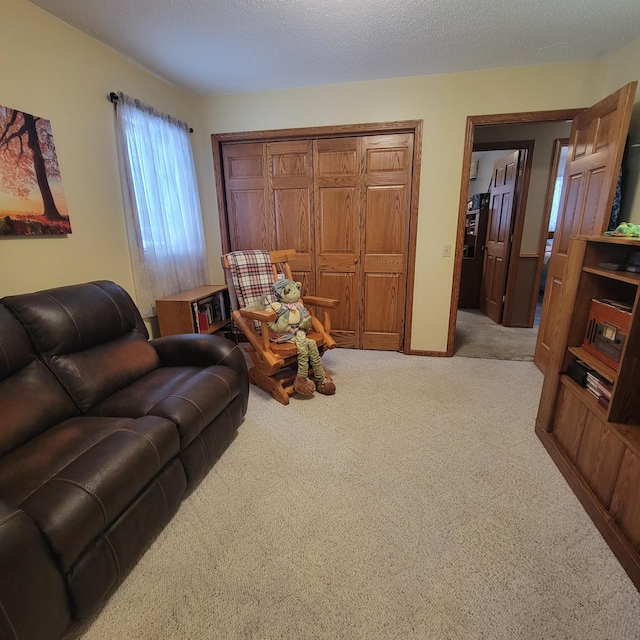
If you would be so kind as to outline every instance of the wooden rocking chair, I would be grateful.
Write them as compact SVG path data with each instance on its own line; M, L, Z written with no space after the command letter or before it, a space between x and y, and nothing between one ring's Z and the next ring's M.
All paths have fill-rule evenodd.
M251 308L263 295L272 296L272 284L282 277L293 280L290 263L296 256L295 250L268 251L236 251L222 256L222 263L230 295L233 319L250 344L245 348L253 364L249 371L249 381L265 390L284 405L288 405L290 396L294 394L294 382L297 370L297 348L294 342L278 343L271 341L267 322L274 322L277 316L273 311ZM330 335L330 320L328 310L337 307L339 300L304 295L301 299L305 307L322 308L322 321L312 314L312 330L307 331L307 336L316 342L320 355L337 345ZM332 378L325 372L328 379Z

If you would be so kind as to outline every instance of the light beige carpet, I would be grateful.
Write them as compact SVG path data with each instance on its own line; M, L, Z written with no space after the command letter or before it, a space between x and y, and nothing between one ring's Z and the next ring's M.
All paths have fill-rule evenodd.
M287 408L252 387L249 413L235 441L95 618L77 627L67 638L93 640L244 639L595 640L637 639L640 626L640 596L533 433L542 376L532 363L477 359L412 357L394 353L336 350L324 356L338 387L336 396L293 399Z
M459 309L456 324L455 355L472 358L487 358L492 359L532 361L536 343L538 328L528 328L506 327L496 323L478 310L466 309Z

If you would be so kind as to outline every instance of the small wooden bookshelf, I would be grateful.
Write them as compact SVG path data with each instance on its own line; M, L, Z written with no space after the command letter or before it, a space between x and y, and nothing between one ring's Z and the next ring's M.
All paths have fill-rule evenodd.
M187 333L202 333L211 334L222 330L229 324L231 313L227 285L205 285L191 290L185 291L156 301L156 306L161 336Z

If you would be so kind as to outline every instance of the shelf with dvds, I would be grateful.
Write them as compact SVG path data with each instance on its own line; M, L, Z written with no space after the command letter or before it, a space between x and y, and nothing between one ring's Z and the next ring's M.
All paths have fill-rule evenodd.
M183 333L204 333L211 334L225 329L230 322L231 313L228 290L226 285L206 285L191 290L182 292L156 301L157 312L161 335L165 336Z
M580 236L572 239L558 307L560 309L548 367L544 380L536 422L536 432L552 458L636 586L640 589L640 385L640 275L633 266L640 255L640 239Z
M484 251L489 211L487 204L483 203L482 208L469 210L466 215L463 254L458 308L478 308L484 259Z

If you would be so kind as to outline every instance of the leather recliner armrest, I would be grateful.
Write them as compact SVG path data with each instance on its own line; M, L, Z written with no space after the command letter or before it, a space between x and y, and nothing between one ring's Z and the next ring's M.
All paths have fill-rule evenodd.
M64 579L42 534L30 517L22 510L0 500L0 638L23 640L37 640L60 638L72 621Z
M200 366L204 367L216 365L227 366L235 370L240 379L241 385L240 393L243 416L246 412L248 403L249 385L247 365L241 348L236 344L224 338L218 336L205 334L178 334L157 338L149 341L150 345L156 350L163 366Z

